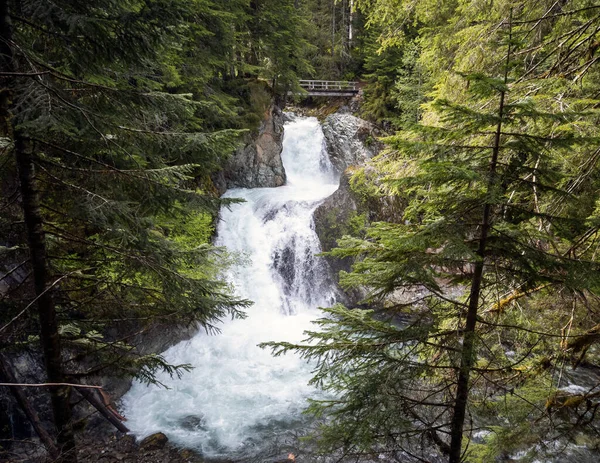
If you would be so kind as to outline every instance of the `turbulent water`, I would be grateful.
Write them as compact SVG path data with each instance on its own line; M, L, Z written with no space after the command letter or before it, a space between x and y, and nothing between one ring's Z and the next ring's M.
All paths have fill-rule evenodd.
M321 201L335 191L339 182L327 155L320 126L316 118L299 118L285 125L282 157L287 176L287 185L277 188L241 189L228 190L226 197L243 198L245 202L222 210L217 233L217 244L246 256L245 264L234 267L229 275L238 295L254 301L246 319L227 321L220 325L221 333L213 336L200 331L193 339L174 346L164 353L166 360L175 364L189 363L195 368L177 381L165 375L158 378L168 389L135 383L124 398L123 403L129 426L139 438L161 430L176 444L200 450L206 456L259 461L287 451L291 436L306 426L301 415L306 398L317 393L307 383L311 376L311 365L291 354L274 359L267 350L256 347L258 343L268 341L302 341L304 332L319 315L317 307L332 305L335 295L323 260L315 256L320 250L311 215Z

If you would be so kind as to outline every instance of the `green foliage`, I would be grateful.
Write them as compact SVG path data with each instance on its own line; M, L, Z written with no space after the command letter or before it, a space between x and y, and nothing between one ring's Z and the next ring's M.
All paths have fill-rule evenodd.
M200 211L188 211L179 204L175 204L174 208L177 212L167 216L157 217L156 227L161 230L162 234L170 237L186 251L190 251L202 245L209 244L214 231L213 218L210 214Z
M253 19L249 26L254 46L252 52L255 57L260 68L260 75L266 79L273 82L273 88L284 94L291 88L297 86L298 76L308 75L312 72L312 68L305 57L310 50L312 46L303 36L303 30L309 26L303 11L297 9L293 0L254 0L251 4Z
M157 384L166 387L165 385L156 380L156 373L159 371L166 372L172 377L176 375L179 379L185 372L192 370L191 366L186 364L176 365L169 364L161 355L153 354L150 354L138 357L132 362L130 368L132 373L136 379L143 383L150 384Z
M371 19L367 22L368 28L364 36L364 77L368 83L364 89L364 102L361 108L361 113L364 117L391 127L402 127L417 123L420 118L420 105L424 102L427 91L427 81L424 68L419 62L420 46L417 40L418 28L414 15L402 5L385 4L385 2L376 2L372 5L367 2L358 2L358 7ZM388 22L392 15L402 16L396 23L399 27ZM389 27L394 27L394 36L389 33Z
M360 12L352 8L352 0L300 0L296 2L305 11L304 15L307 19L301 35L313 46L308 48L306 56L313 70L306 77L328 80L356 80L362 72L362 64L365 53L363 41L364 18Z
M345 215L340 214L340 209L333 208L327 212L327 214L319 219L321 228L324 229L324 233L320 233L321 237L321 245L324 250L330 250L336 246L339 239L344 235L357 236L363 236L367 222L367 216L366 212L362 213L355 212Z
M374 320L372 311L352 310L339 305L325 310L325 317L316 322L318 329L307 333L309 342L305 345L297 345L286 343L266 343L262 347L271 347L275 355L280 355L290 350L298 351L305 358L319 361L312 382L331 394L329 399L312 401L308 410L317 416L325 416L329 418L328 424L319 430L319 443L324 454L334 453L342 446L346 452L362 454L374 454L401 450L410 436L414 433L413 417L418 413L420 396L435 392L422 383L417 382L417 378L426 379L431 371L427 362L420 362L414 341L428 334L429 326L415 322L408 328L401 328L389 322ZM382 445L379 435L383 435L387 446Z
M227 316L243 316L242 311L250 302L237 299L220 275L231 259L224 251L211 246L212 223L221 202L210 192L209 176L239 145L240 128L248 122L245 114L237 106L237 97L226 95L224 87L215 86L234 64L232 55L239 38L230 23L234 18L241 29L247 18L227 11L233 2L199 0L192 2L116 2L109 0L78 2L63 0L56 2L8 2L14 23L14 76L1 77L11 93L10 120L3 119L3 137L21 142L34 158L53 294L66 347L78 360L67 364L68 374L85 375L79 365L88 362L87 371L97 371L107 364L115 373L139 374L149 381L157 368L175 372L158 356L138 356L125 340L142 327L159 319L171 323L196 323L211 330L215 321ZM10 220L1 226L9 248L25 247L26 237L21 224L16 231L10 224L21 220L20 205L12 192L2 204ZM16 143L10 143L1 152L3 192L14 191L17 177L14 161ZM11 343L19 342L24 333L16 328L30 318L25 310L12 322ZM10 294L10 302L24 307L32 297L29 289ZM250 102L246 111L263 111L264 102ZM20 251L14 264L27 257ZM236 8L245 9L245 3L237 1Z
M351 191L359 200L364 206L372 206L368 209L372 209L373 204L384 196L381 186L377 184L379 172L373 169L369 166L352 168L349 182Z
M548 458L571 439L591 439L599 431L594 413L599 404L595 385L580 393L564 393L567 363L597 360L598 306L597 214L598 78L594 44L599 8L589 2L570 2L567 10L550 2L494 2L490 12L490 2L399 2L385 0L359 3L374 29L381 54L373 62L373 82L385 81L380 94L367 94L367 109L377 118L397 121L404 130L384 140L389 147L370 166L354 175L352 187L366 198L390 195L407 205L398 222L372 222L365 238L345 237L330 254L335 257L356 259L352 272L340 275L343 286L369 289L365 304L386 308L385 315L334 307L309 335L309 344L274 344L276 354L291 349L317 361L315 382L334 394L332 399L311 405L310 411L328 417L319 435L325 451L365 456L386 454L401 461L420 461L448 453L457 431L451 425L460 407L456 394L459 375L469 381L466 427L459 426L471 451L465 461L509 458L527 449L527 458ZM472 436L479 429L493 432L484 439ZM559 447L545 448L545 440L557 440ZM382 315L395 322L382 325ZM395 92L395 100L380 99Z

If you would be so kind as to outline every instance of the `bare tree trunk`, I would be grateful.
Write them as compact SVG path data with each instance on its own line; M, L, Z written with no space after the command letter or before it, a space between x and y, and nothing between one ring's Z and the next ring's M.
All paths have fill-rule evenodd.
M12 138L14 145L13 149L18 170L23 214L27 232L30 261L32 266L40 327L40 339L44 356L47 377L49 382L58 383L65 382L62 367L60 339L55 308L48 286L48 270L45 234L42 226L43 221L40 209L39 193L37 189L33 158L28 142L24 136L15 126L15 117L12 111L17 96L14 90L18 77L3 77L0 105L2 135ZM71 410L69 400L70 388L62 386L50 388L53 416L58 433L57 442L60 454L59 461L72 463L77 461L73 432L70 427L71 419ZM13 39L8 0L0 0L0 61L4 70L15 74L18 70L13 50Z
M336 19L336 13L335 2L336 1L332 0L332 28L331 33L332 31L331 46L331 53L332 59L335 55L335 39Z
M347 25L346 16L347 5L346 0L342 0L341 8L342 10L341 27L342 31L341 36L341 46L342 54L346 52Z
M348 49L352 48L353 36L353 21L354 17L353 12L354 6L354 0L350 0L349 9L349 15L348 36Z
M125 433L129 432L129 430L122 422L96 395L95 391L84 388L77 388L77 392L81 395L119 431Z

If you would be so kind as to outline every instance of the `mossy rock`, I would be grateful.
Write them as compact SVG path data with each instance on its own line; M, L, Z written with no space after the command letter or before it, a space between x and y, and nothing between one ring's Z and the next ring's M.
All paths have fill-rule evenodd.
M158 432L147 437L143 439L140 445L140 449L146 451L154 450L158 450L164 448L168 441L168 437L162 432Z

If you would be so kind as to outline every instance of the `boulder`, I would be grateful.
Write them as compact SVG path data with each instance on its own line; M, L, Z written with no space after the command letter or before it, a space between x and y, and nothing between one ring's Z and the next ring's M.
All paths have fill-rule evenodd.
M167 437L163 432L159 432L146 437L142 440L140 444L140 449L146 451L155 450L159 450L165 447L168 441Z

